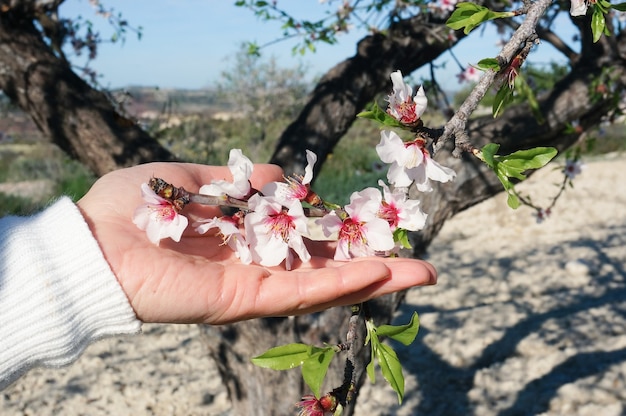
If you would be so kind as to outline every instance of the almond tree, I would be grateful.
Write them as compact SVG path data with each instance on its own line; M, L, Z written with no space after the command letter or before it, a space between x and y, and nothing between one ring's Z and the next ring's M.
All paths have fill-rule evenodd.
M262 17L284 19L287 36L303 36L302 48L314 47L316 41L333 42L338 33L347 29L352 21L387 21L359 42L356 55L336 65L319 81L300 115L285 130L271 160L289 173L304 171L306 148L318 155L318 169L359 113L381 93L390 92L389 74L399 69L405 75L429 63L453 47L479 24L495 24L513 33L498 56L482 61L483 76L470 96L444 126L420 126L438 160L457 171L455 182L439 185L420 202L424 210L430 213L425 229L412 237L414 256L422 255L447 218L503 190L501 180L487 165L474 156L489 143L498 143L500 155L537 146L552 146L563 151L571 146L589 129L616 114L626 80L624 29L612 11L623 7L599 0L590 5L579 0L568 3L540 0L514 5L482 0L474 2L475 12L450 21L452 0L437 4L419 1L344 1L331 19L315 22L299 19L280 9L277 2L237 1L237 5L250 7ZM94 39L74 39L72 22L58 17L58 7L64 0L0 0L0 90L30 115L46 136L99 175L116 168L153 160L171 160L175 158L118 109L107 94L80 78L62 54L64 41L78 42L74 45L92 52ZM221 327L205 327L211 350L232 400L234 414L277 415L294 413L293 402L307 393L298 372L275 372L254 367L249 358L275 345L288 342L339 343L350 321L350 311L338 308L319 314L290 319L280 318L257 320ZM530 88L515 87L524 99L520 102L503 89L496 116L470 118L479 100L495 84L500 87L517 78L527 56L538 40L551 44L569 60L570 72L549 91L535 97ZM578 31L579 53L558 36L553 19L560 13L569 13ZM377 322L388 322L405 295L401 293L374 301L370 306ZM356 358L354 371L357 387L364 380L368 349L352 351ZM343 368L339 365L329 371L329 386L341 385ZM343 414L352 414L350 404ZM118 21L119 27L126 27L126 22Z
M554 32L554 17L563 11L559 3L546 0L534 2L526 2L514 11L528 20L499 19L491 24L517 31L498 57L475 57L494 58L500 68L478 84L473 93L444 128L432 125L431 137L437 150L436 159L457 171L457 178L451 183L437 185L435 190L421 198L422 209L430 214L425 229L413 235L413 256L421 256L447 219L503 190L500 180L486 165L464 151L479 148L488 143L498 143L502 154L538 146L553 146L562 152L576 143L584 132L615 115L626 82L624 60L626 50L623 44L625 30L616 19L606 19L607 36L598 36L598 14L571 17L579 31L580 53L576 52ZM424 12L425 2L395 2L389 13L389 25L384 32L375 32L359 41L356 55L332 67L319 81L300 115L284 132L271 160L290 172L303 171L305 150L310 148L322 162L363 109L378 93L390 91L389 74L398 69L407 74L431 62L468 34L462 29L451 32L445 23L451 11L444 12L442 16ZM288 342L337 342L348 326L350 311L346 309L292 319L273 319L257 320L223 328L206 328L208 333L221 333L220 341L211 346L231 396L236 414L293 414L285 394L307 394L297 372L273 373L269 370L253 368L245 359L251 348L259 351ZM551 89L536 98L531 96L501 112L496 119L492 115L469 119L479 99L497 79L520 68L519 56L528 52L539 41L553 45L569 60L570 72ZM249 7L262 17L284 19L293 29L291 36L302 35L305 49L319 40L334 43L334 36L348 24L349 14L337 13L337 20L313 22L299 20L282 9L275 14L276 6L256 6L254 1L239 1L240 5ZM404 297L403 292L374 302L371 308L380 322L388 322ZM364 363L370 361L365 348L355 353L360 361L358 381L365 379ZM329 386L341 385L342 372L339 365L330 374ZM493 10L506 10L503 3L476 1L475 5L484 5ZM410 3L421 5L413 15L406 15ZM388 2L373 1L360 4L365 9ZM343 12L357 2L340 2ZM352 414L350 405L343 414Z
M43 134L71 156L79 160L98 175L122 167L155 160L174 160L174 156L151 137L132 118L117 109L108 94L93 87L76 73L63 54L62 47L65 41L74 40L79 43L78 48L90 49L89 53L94 53L94 39L72 39L73 31L72 22L58 17L58 8L64 0L2 0L0 6L0 88L9 99L30 115Z

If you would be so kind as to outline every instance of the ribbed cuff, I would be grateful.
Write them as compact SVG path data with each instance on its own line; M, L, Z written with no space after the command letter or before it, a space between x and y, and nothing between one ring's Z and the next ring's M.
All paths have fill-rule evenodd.
M0 389L5 388L30 368L37 366L61 366L71 363L80 355L89 343L106 336L139 333L141 325L80 212L69 198L62 198L46 210L31 217L8 217L0 219L0 332Z

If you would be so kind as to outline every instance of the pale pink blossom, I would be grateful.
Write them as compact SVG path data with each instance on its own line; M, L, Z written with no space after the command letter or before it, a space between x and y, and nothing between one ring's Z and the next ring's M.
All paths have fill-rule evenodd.
M319 399L312 395L303 396L301 401L295 405L300 409L297 416L324 416L333 414L337 407L337 400L333 393L329 393Z
M169 201L157 195L151 187L146 183L141 184L142 197L146 203L140 206L134 211L133 222L140 229L146 231L149 240L154 244L158 245L160 240L168 237L177 242L179 242L183 232L188 224L188 219L179 213L176 207Z
M387 112L397 120L404 124L412 124L418 121L421 116L424 112L427 106L427 99L423 87L419 88L414 97L412 95L412 88L404 82L401 71L392 72L391 77L393 88L393 92L387 98L389 105Z
M245 238L239 226L240 218L238 215L230 216L215 217L212 219L200 220L193 224L198 233L203 234L213 228L218 228L219 232L222 236L223 240L223 244L227 244L235 253L236 257L244 264L250 264L252 261L251 253Z
M292 200L305 201L311 192L310 184L313 178L313 169L318 157L311 150L306 150L307 165L305 168L305 172L304 176L296 175L286 178L286 182L271 182L265 185L262 189L263 196L273 196L284 202Z
M449 13L453 11L458 1L459 0L440 0L436 2L429 2L427 7L432 14L440 18L445 18Z
M581 16L586 15L588 8L588 0L571 0L571 4L570 11L571 16Z
M349 205L345 206L345 217L339 217L334 210L316 222L321 225L326 238L336 233L338 237L338 242L334 258L336 260L348 260L354 257L372 256L379 252L385 252L394 248L393 234L388 222L378 216L380 205L380 191L374 188L368 188L360 192L354 192L351 196Z
M542 208L538 209L534 212L537 224L539 224L548 219L551 214L551 212L550 208L545 209Z
M310 261L310 255L304 243L302 235L308 233L307 220L300 202L296 200L288 202L285 209L282 202L273 197L264 197L256 193L248 201L249 210L253 211L247 214L244 221L246 237L250 247L253 261L264 266L275 266L285 260L286 269L290 271L293 260L292 249L304 263Z
M457 75L459 82L478 82L480 79L481 75L481 71L480 71L476 68L475 67L470 65L464 71Z
M583 168L584 168L584 164L578 160L568 159L567 161L566 159L566 164L563 170L563 173L567 176L569 180L572 180L581 173Z
M204 185L200 188L199 193L212 196L222 196L226 195L235 198L244 199L250 192L251 186L249 180L253 170L253 163L244 155L240 149L232 149L229 154L228 166L233 177L233 182L229 182L224 180L214 180L209 185Z
M387 176L389 183L397 187L408 187L414 182L419 191L428 192L432 190L430 179L444 183L453 179L457 175L452 169L442 166L431 158L429 152L425 147L426 143L424 139L418 137L413 141L405 143L395 132L383 130L381 133L381 140L376 147L376 151L383 162L391 164Z
M440 0L436 2L436 5L441 9L447 11L453 11L456 5L458 0Z
M383 190L383 197L378 214L379 217L385 219L389 224L392 231L398 228L405 229L409 231L417 231L422 229L425 225L427 215L420 210L420 200L415 200L407 199L407 193L400 189L394 189L392 192L389 187L381 180L378 181Z

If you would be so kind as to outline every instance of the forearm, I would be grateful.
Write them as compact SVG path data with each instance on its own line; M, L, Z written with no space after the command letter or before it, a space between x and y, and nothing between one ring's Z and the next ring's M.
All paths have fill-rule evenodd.
M65 197L46 210L31 217L7 217L0 219L0 389L4 388L33 366L61 366L72 362L79 356L89 343L106 336L138 333L141 325L89 229L76 206Z

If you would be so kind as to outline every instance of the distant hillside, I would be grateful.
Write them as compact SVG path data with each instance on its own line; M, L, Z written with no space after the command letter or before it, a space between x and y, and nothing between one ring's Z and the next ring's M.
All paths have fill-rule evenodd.
M229 106L220 101L219 93L213 89L186 90L182 89L164 89L144 87L131 87L121 90L116 90L111 93L123 106L129 113L137 117L141 118L142 113L149 112L177 114L185 115L196 114L210 115L218 112L227 111Z
M178 118L182 116L199 115L210 117L229 112L227 104L220 103L218 91L209 89L193 90L165 89L142 87L131 87L123 90L115 90L111 92L114 99L127 114L141 123L150 123L156 120ZM30 117L18 108L14 106L0 93L0 143L25 142L37 142L44 138Z

